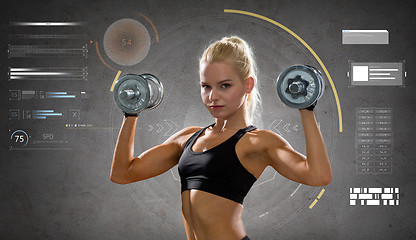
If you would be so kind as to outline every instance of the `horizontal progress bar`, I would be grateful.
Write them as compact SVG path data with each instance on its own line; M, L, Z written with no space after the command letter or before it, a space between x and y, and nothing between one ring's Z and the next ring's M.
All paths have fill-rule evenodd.
M393 80L397 78L393 77L371 77L368 79L372 80L370 79L375 80Z
M85 39L87 38L87 34L12 34L8 36L11 39Z
M26 77L20 76L12 76L11 75L10 80L22 80L41 81L63 81L81 81L79 80L87 81L87 77L85 76L71 76L70 78L66 77L56 76L53 77L49 76L40 77L36 77L24 76Z
M43 27L68 26L80 26L87 25L87 22L11 22L10 21L9 26L24 26L39 27Z
M30 71L28 72L37 71L73 71L87 71L87 67L79 68L56 68L50 67L52 68L9 68L9 71L12 72L25 72Z
M76 96L74 95L56 95L52 96L48 95L50 96L46 96L46 98L76 98Z
M72 73L58 72L10 72L10 75L13 76L46 76L55 76L70 75L77 74L76 72Z
M398 71L398 69L380 69L370 68L369 71Z

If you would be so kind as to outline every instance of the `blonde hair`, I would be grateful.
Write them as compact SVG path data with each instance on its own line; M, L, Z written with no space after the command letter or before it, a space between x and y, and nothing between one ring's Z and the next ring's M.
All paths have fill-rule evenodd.
M254 79L254 88L248 96L246 101L246 105L247 111L246 113L249 120L252 121L256 108L260 105L261 101L260 95L257 86L257 70L256 63L254 59L253 53L250 46L242 39L237 36L233 36L229 37L225 37L220 40L215 42L208 47L204 52L200 60L200 68L203 63L208 63L221 62L228 61L232 63L237 73L240 77L244 81L251 77Z

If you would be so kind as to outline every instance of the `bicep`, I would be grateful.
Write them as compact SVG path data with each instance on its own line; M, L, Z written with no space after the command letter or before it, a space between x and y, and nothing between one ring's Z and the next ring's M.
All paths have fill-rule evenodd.
M266 148L268 165L272 166L273 168L283 176L291 180L301 183L306 183L308 176L308 168L307 164L306 157L302 154L293 149L284 139L278 137L275 141Z
M139 181L154 177L164 173L173 167L177 164L181 155L183 151L184 144L190 134L194 132L200 128L194 127L189 127L184 129L183 129L170 137L164 143L154 147L144 152L132 161L132 163L128 170L129 182Z
M134 159L129 169L129 174L133 181L138 181L143 180L154 177L163 173L167 171L177 164L180 157L182 151L178 145L172 142L168 142L154 147L142 153L141 155Z

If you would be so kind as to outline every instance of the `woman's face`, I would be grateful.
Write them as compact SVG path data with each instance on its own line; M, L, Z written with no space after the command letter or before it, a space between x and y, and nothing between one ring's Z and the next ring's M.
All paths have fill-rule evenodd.
M201 96L204 103L208 110L214 118L221 118L225 119L234 113L238 110L243 110L246 97L246 93L251 93L252 86L248 86L250 81L245 81L243 82L231 64L226 62L216 62L214 63L202 63L200 69L200 74Z

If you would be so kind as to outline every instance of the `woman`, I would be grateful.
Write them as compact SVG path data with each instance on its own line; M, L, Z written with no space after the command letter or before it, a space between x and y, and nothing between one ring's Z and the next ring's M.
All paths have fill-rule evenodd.
M162 174L177 164L181 178L182 215L186 233L188 239L209 240L234 240L248 239L241 217L243 209L242 202L248 191L267 166L271 166L283 176L297 182L313 186L328 185L332 177L331 169L326 147L315 119L312 109L299 109L305 134L307 157L297 152L280 136L270 131L257 129L249 123L260 97L256 85L255 63L250 49L246 42L237 37L228 37L214 43L205 50L200 62L200 73L201 95L203 102L210 113L215 119L215 123L207 127L187 127L173 135L162 144L147 150L138 157L134 159L134 135L138 116L126 116L123 121L114 153L111 175L111 181L122 184L144 180Z

